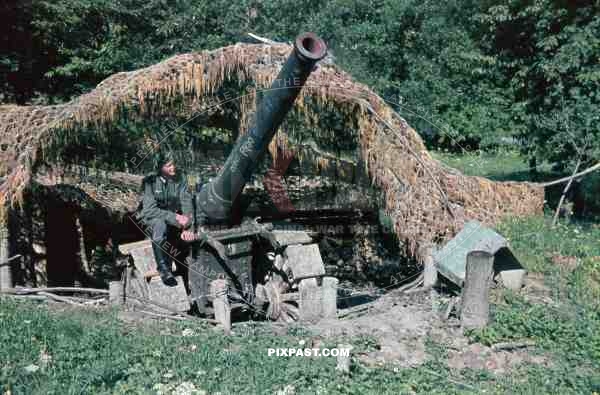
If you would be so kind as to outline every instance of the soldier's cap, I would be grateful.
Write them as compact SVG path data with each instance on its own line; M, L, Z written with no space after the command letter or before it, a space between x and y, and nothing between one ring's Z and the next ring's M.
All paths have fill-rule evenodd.
M159 169L164 165L169 162L175 161L175 157L173 153L170 149L159 149L156 154L155 157L155 164L158 169Z

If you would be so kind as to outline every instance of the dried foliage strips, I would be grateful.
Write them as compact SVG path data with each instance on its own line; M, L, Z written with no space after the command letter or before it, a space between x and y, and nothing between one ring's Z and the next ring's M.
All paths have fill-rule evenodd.
M175 112L190 118L213 107L225 87L235 83L240 87L255 87L238 100L242 133L255 107L256 92L268 87L291 50L289 45L264 45L238 44L216 50L178 55L152 66L134 71L115 74L102 82L92 91L64 105L50 106L0 106L1 172L3 178L0 195L2 202L16 204L22 200L24 189L29 185L36 166L45 155L77 140L77 131L83 128L94 128L110 137L110 124L123 116L140 119L159 119ZM495 182L479 177L469 177L443 166L429 155L420 136L379 97L365 85L355 82L335 65L325 61L312 73L295 106L295 111L303 115L306 126L314 125L319 116L318 108L338 110L347 120L347 126L357 125L356 136L360 144L360 156L374 185L380 188L384 195L385 209L393 219L396 233L402 241L406 241L412 253L416 255L420 244L449 238L458 232L466 220L475 219L487 224L493 224L505 215L522 216L541 213L543 203L543 189L535 184L511 182ZM276 138L282 150L290 149L285 138ZM319 166L326 166L328 161L320 159ZM57 129L67 133L56 133Z

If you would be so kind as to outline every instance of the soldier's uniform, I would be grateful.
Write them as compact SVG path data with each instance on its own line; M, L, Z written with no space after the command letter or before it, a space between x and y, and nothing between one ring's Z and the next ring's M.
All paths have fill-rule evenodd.
M176 177L170 178L157 174L148 176L143 180L142 187L143 197L138 217L147 231L151 236L154 254L157 264L157 268L164 282L174 282L170 268L170 263L173 258L177 261L183 261L184 256L173 257L169 255L170 248L165 248L165 241L174 239L178 240L182 229L176 219L176 214L184 214L190 219L185 229L193 228L194 217L193 210L192 195L189 190L186 177L178 173Z

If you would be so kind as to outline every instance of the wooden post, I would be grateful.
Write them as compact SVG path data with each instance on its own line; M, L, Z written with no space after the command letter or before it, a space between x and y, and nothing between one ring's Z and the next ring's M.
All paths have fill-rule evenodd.
M438 279L437 268L434 261L433 254L435 251L435 244L429 244L424 247L422 251L424 252L424 274L423 287L426 289L430 289L434 287L437 283Z
M210 287L210 293L213 299L213 304L215 319L222 325L226 335L231 335L231 309L228 297L228 287L227 280L223 279L212 280Z
M489 292L491 281L493 274L493 255L484 251L472 251L467 256L465 281L461 298L461 324L464 329L484 328L488 323L489 319Z
M580 157L577 162L574 170L572 175L567 184L563 190L563 191L556 209L554 217L553 216L552 226L555 226L557 221L558 221L559 216L561 207L565 199L567 193L578 171L579 167L581 163L581 157Z
M337 362L336 369L339 372L343 374L349 374L351 365L351 354L352 348L353 348L351 344L338 344L337 349L340 350L347 349L351 352L347 356L340 353L337 358Z
M318 286L316 278L308 278L300 281L299 285L298 285L300 297L299 304L300 319L303 321L312 322L316 322L321 318L322 308L322 296L321 287Z
M0 224L0 291L4 291L13 287L12 278L12 265L9 259L9 233L6 218Z
M125 298L124 283L121 281L110 281L109 284L109 301L111 305L123 305L125 302Z
M324 277L322 281L322 318L337 318L337 287L339 280L334 277Z

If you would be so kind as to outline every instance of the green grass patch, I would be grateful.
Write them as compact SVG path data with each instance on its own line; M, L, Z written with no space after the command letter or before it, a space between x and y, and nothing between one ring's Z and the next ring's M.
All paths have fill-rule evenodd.
M486 177L495 180L508 180L523 181L529 179L529 169L527 163L517 151L502 150L492 152L480 151L465 152L463 155L441 151L430 151L433 157L444 164L460 171L465 175Z
M507 219L498 225L497 230L508 239L511 247L528 270L538 272L550 273L561 267L552 261L552 257L560 256L577 258L579 260L592 262L594 257L600 257L600 227L597 223L581 222L566 223L562 221L553 226L550 216L539 216L539 217Z
M133 326L122 323L114 312L70 310L69 313L50 311L45 305L0 298L0 359L1 363L0 380L2 391L10 390L14 394L79 394L83 393L122 394L156 393L159 389L185 382L193 383L196 389L211 393L232 394L243 393L272 394L288 385L294 386L296 394L333 393L461 393L461 387L446 381L451 372L442 371L443 376L434 376L423 370L409 369L394 371L391 367L375 368L355 365L350 377L335 373L335 357L271 357L267 355L268 348L281 347L303 347L299 340L308 340L310 334L303 330L291 330L287 335L275 335L266 324L250 324L243 328L238 328L235 336L227 337L207 326L183 322L144 323ZM370 338L358 338L354 342L358 350L372 349L374 345ZM182 336L182 331L187 328L193 329L194 336ZM319 347L334 347L338 342L330 341ZM44 354L52 358L45 365L42 361ZM433 361L426 365L430 370L439 363ZM26 371L32 364L39 368L33 372Z
M514 296L507 297L506 305L495 305L493 311L494 322L484 330L474 331L471 335L472 340L489 345L496 343L514 340L531 339L536 343L536 350L548 356L550 363L549 367L531 366L523 366L520 371L528 378L517 385L518 393L592 393L600 390L600 315L597 309L575 303L564 303L557 306L552 306L527 303L522 298Z
M552 301L546 304L533 303L520 294L503 292L500 301L492 306L492 324L484 330L471 333L471 339L486 344L527 338L536 341L534 352L542 354L550 360L549 366L524 365L505 375L496 376L487 371L464 370L459 372L449 370L445 361L448 350L430 340L427 344L429 360L419 368L369 367L355 362L349 377L335 372L335 357L268 357L268 348L303 348L301 341L309 342L315 335L301 327L292 327L284 334L275 334L267 323L250 323L236 327L234 336L227 337L200 322L161 322L151 321L126 324L111 310L78 310L56 311L43 304L0 298L0 391L10 390L12 394L79 394L83 393L120 394L154 393L186 382L207 393L236 394L271 394L293 385L296 394L332 393L349 394L384 394L545 393L575 394L600 392L600 226L590 222L560 223L553 227L549 216L521 219L506 219L496 229L509 240L512 250L529 272L543 273ZM525 180L529 175L526 163L514 152L481 153L459 156L433 151L437 159L470 175L480 175L499 180ZM341 343L352 343L355 355L375 351L379 346L374 336L331 339L319 347L332 347ZM183 329L193 329L193 336L182 336Z
M498 230L509 239L513 251L528 270L543 273L546 277L546 284L551 290L551 303L542 304L529 302L522 296L505 290L502 302L492 306L493 323L483 330L471 333L472 340L488 344L525 338L534 340L538 350L551 356L552 365L547 368L529 366L521 369L527 378L524 383L515 382L518 392L535 393L591 393L600 391L600 260L600 227L591 223L562 223L552 226L550 217L536 217L523 219L510 219L499 225Z
M202 325L170 323L131 327L119 322L113 313L79 311L69 314L51 313L42 305L1 300L2 319L0 341L3 345L0 357L2 361L1 382L15 393L130 393L151 392L158 383L182 382L186 381L199 383L197 387L209 392L238 393L272 392L288 384L315 389L318 384L316 378L326 372L332 375L336 360L329 358L281 358L267 357L268 347L299 347L298 340L290 336L263 335L250 329L235 337L225 337ZM39 359L42 354L49 354L53 359L44 368ZM182 336L183 328L193 328L195 336ZM37 372L27 373L26 367L33 364L41 367Z
M484 330L471 333L472 340L487 344L526 338L536 341L535 352L545 354L551 362L549 366L525 365L505 375L496 376L486 371L450 371L445 362L447 350L432 341L427 344L429 360L418 368L396 369L392 365L368 367L356 362L349 377L335 372L336 358L268 357L268 348L304 347L300 341L309 343L314 334L302 327L292 327L284 334L275 334L267 323L250 323L237 327L235 336L227 337L200 322L144 322L126 325L113 310L50 310L47 305L0 298L0 390L10 390L14 394L73 394L77 393L124 394L153 393L187 382L208 393L232 394L236 393L271 394L291 385L297 394L332 393L350 394L367 393L440 393L591 393L600 390L600 311L598 307L598 263L600 230L592 224L561 224L553 228L548 217L504 221L497 229L509 239L515 253L529 270L544 273L552 290L552 305L528 303L521 295L505 292L501 302L492 306L492 324ZM331 339L319 347L332 347L340 343L352 343L356 355L377 350L377 340L369 335L360 337ZM552 261L555 254L576 257L576 268L564 268ZM182 336L183 329L193 329L193 336ZM32 364L38 369L28 372Z
M533 339L537 345L536 350L550 356L552 362L550 367L532 366L523 366L509 377L503 377L499 384L503 389L510 388L512 393L592 393L600 391L600 224L593 222L580 221L566 222L562 220L553 227L551 214L543 216L507 219L497 226L497 230L507 238L514 253L529 272L541 273L550 292L551 304L530 303L521 295L505 291L502 302L492 306L492 324L483 330L471 333L472 340L490 345L499 342L524 339ZM517 152L506 151L490 152L476 152L459 155L436 151L432 153L435 158L467 175L482 176L495 180L529 181L530 175L527 164ZM554 178L549 165L545 164L538 168L541 178Z
M430 151L433 157L448 166L456 169L469 176L482 176L497 181L532 181L531 174L527 160L518 151L505 149L499 149L491 151L466 151L462 154L458 155L450 152L435 150ZM544 162L536 166L538 181L543 181L552 180L567 175L562 173L556 173L548 162Z

